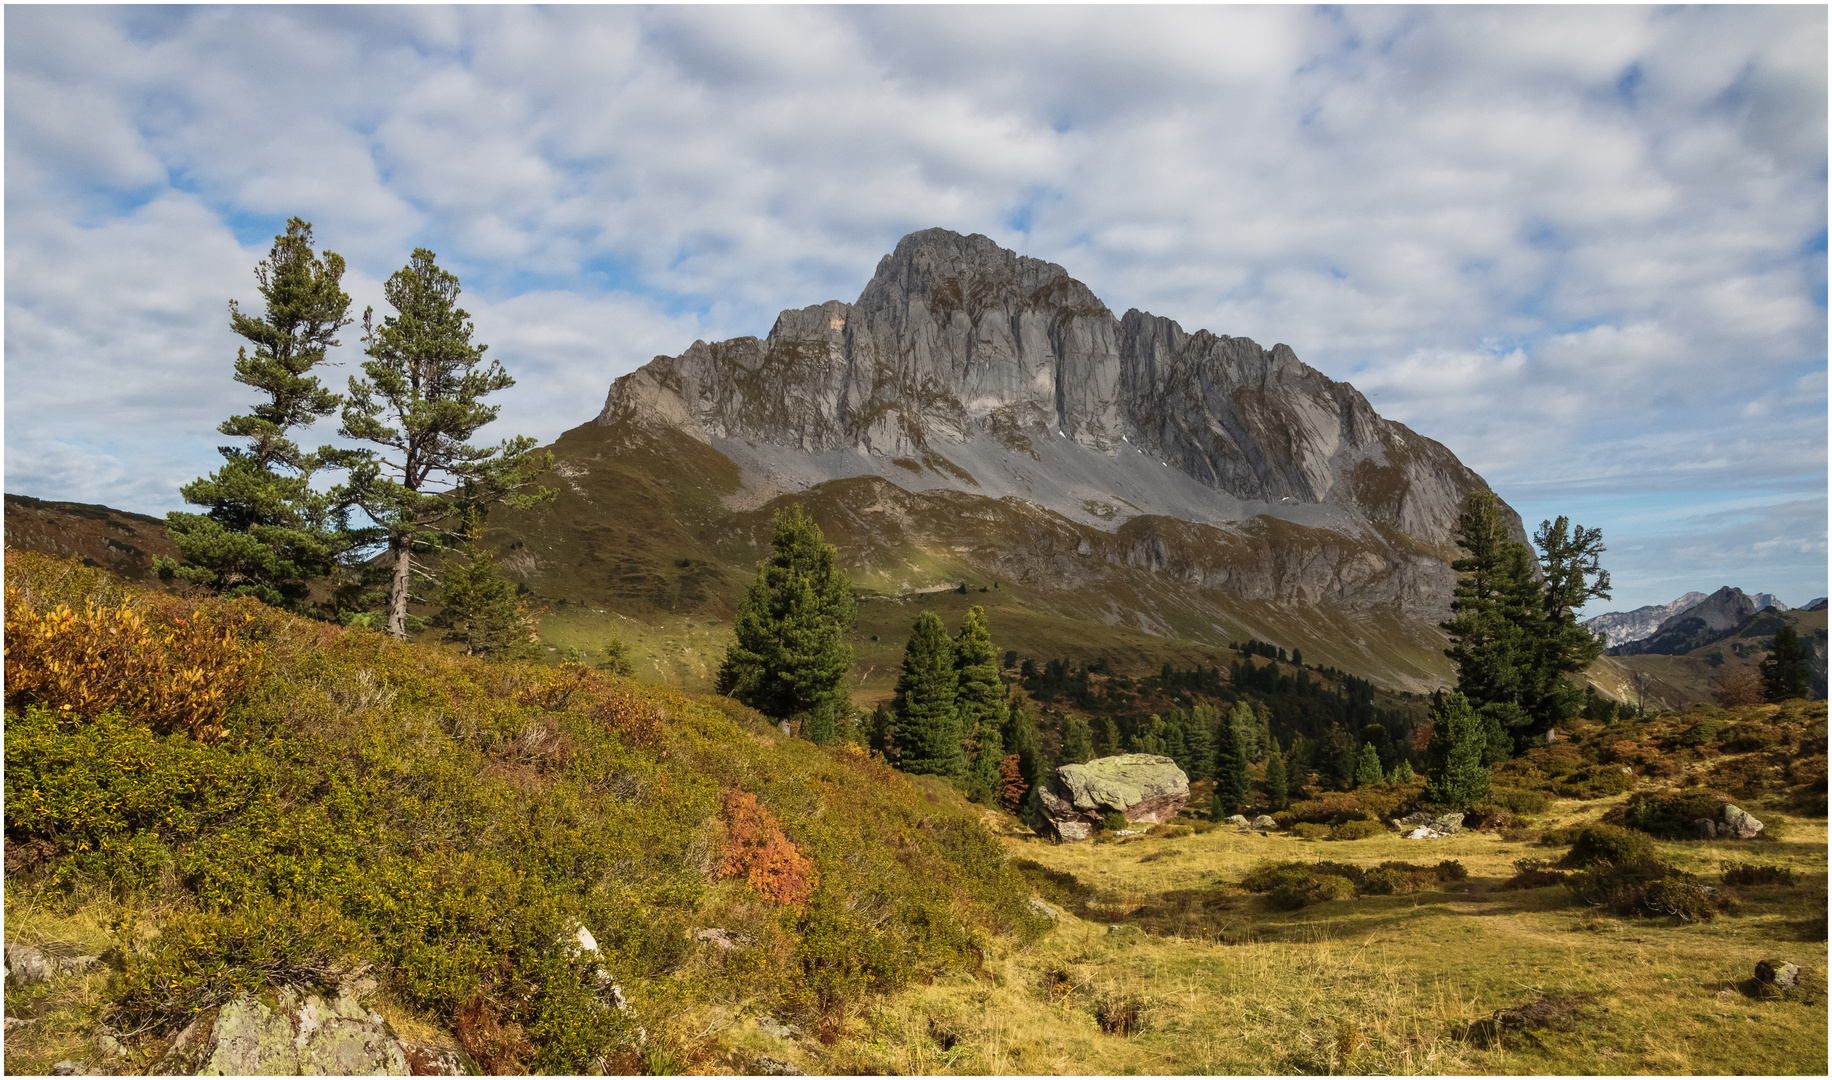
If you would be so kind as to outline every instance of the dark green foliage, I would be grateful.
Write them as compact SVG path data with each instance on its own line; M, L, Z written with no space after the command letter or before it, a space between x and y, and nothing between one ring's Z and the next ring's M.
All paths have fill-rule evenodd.
M1427 749L1428 763L1425 799L1455 809L1464 809L1486 796L1490 785L1490 773L1481 761L1487 737L1464 694L1452 692L1443 696L1433 710L1433 730Z
M1357 761L1354 781L1357 788L1374 786L1382 783L1385 778L1375 746L1370 743L1364 745Z
M1800 875L1791 869L1775 866L1763 866L1748 864L1727 864L1721 871L1721 880L1725 885L1740 886L1754 886L1777 885L1790 887L1796 885L1800 879Z
M960 709L963 734L970 744L976 742L981 727L996 727L1003 720L1005 711L1003 687L998 677L997 652L990 635L984 609L976 604L968 610L954 644L953 660L956 684L956 705Z
M918 617L907 642L893 708L896 717L893 739L898 767L907 772L957 776L962 770L960 712L957 706L953 646L941 621L934 613L925 611Z
M515 384L498 361L483 362L486 346L473 344L470 316L455 304L460 290L458 278L438 267L433 252L416 248L408 265L387 280L383 295L396 312L375 325L372 308L364 313L365 379L350 378L340 435L377 446L352 473L351 486L356 503L384 531L392 576L383 609L389 635L404 640L414 555L441 550L463 536L490 507L503 502L521 509L554 495L548 488L516 495L551 465L552 455L535 453L533 438L516 437L491 448L472 447L466 440L497 417L501 407L483 404L482 398Z
M1685 922L1711 921L1720 913L1735 906L1736 898L1725 889L1711 890L1698 883L1695 877L1652 857L1629 862L1601 862L1570 875L1564 884L1572 894L1587 904L1608 909L1622 915L1669 916Z
M1332 725L1321 744L1318 766L1319 778L1326 787L1340 791L1349 791L1355 787L1355 775L1360 756L1353 736L1339 725Z
M1061 750L1062 764L1080 764L1091 760L1094 756L1090 731L1085 721L1078 715L1071 714L1063 720L1061 735Z
M531 617L519 598L515 583L504 576L493 554L472 543L461 557L447 562L440 589L441 610L431 624L443 628L443 640L460 644L465 654L506 660L531 658L537 652Z
M1498 887L1504 890L1516 890L1540 888L1563 883L1567 880L1570 874L1552 868L1552 864L1545 860L1533 858L1523 858L1514 861L1516 874Z
M1487 765L1509 760L1514 754L1515 744L1509 728L1522 728L1527 722L1526 714L1518 706L1504 702L1491 702L1480 707L1477 711L1481 723L1483 743L1481 755L1482 764Z
M1123 813L1118 811L1109 811L1103 815L1099 824L1100 831L1115 832L1129 828L1130 822Z
M1518 729L1520 738L1535 736L1579 713L1583 696L1563 678L1582 670L1602 652L1600 640L1577 622L1575 613L1591 597L1609 597L1609 577L1599 564L1603 548L1600 531L1570 524L1566 517L1543 522L1533 539L1540 552L1537 564L1532 549L1512 539L1498 498L1488 490L1477 490L1466 499L1458 520L1455 537L1468 556L1452 563L1459 576L1452 603L1453 620L1443 624L1454 644L1445 652L1459 668L1458 690L1479 708L1505 704L1518 711L1498 718L1505 728Z
M1264 783L1268 806L1275 810L1283 809L1289 805L1289 788L1284 756L1275 738L1271 743L1268 754Z
M1411 782L1415 775L1409 761L1402 758L1394 767L1390 776L1390 781L1396 785L1402 785Z
M1360 840L1384 834L1387 830L1380 822L1362 819L1344 822L1331 828L1330 838L1334 840Z
M1769 656L1762 661L1759 669L1763 679L1765 695L1768 701L1777 703L1795 698L1806 698L1808 690L1808 653L1793 625L1784 624L1777 629Z
M341 399L323 387L311 370L324 362L339 330L348 324L349 297L339 288L345 262L335 253L314 254L311 224L293 217L255 273L266 307L260 318L243 314L234 300L229 303L232 330L250 344L237 351L235 379L267 396L250 414L232 416L217 428L222 434L248 441L246 448L222 447L225 465L210 476L187 484L181 491L186 503L210 508L204 515L175 511L167 515L167 530L184 562L156 557L153 570L163 579L189 581L230 598L247 595L277 607L299 610L305 603L312 582L330 576L353 546L368 537L348 529L348 498L345 490L314 491L313 478L320 470L351 465L353 454L327 447L308 454L288 434L335 412Z
M851 706L845 682L853 654L845 639L854 619L856 600L837 563L837 552L798 503L776 513L770 554L741 602L734 624L734 635L718 674L717 689L777 719L803 718L803 734L822 744L835 742L839 721Z
M1723 807L1729 800L1726 795L1706 789L1694 789L1681 791L1635 792L1623 806L1606 817L1615 819L1628 828L1654 836L1672 839L1684 838L1690 835L1690 823L1700 818L1722 821Z
M995 806L999 802L1000 765L1005 755L999 725L988 723L981 731L966 772L964 790L970 801Z
M1356 895L1389 895L1415 892L1466 879L1467 871L1456 861L1445 861L1432 868L1393 860L1370 870L1350 864L1326 861L1308 863L1267 861L1258 865L1241 880L1240 886L1250 892L1267 894L1270 904L1275 908L1290 910L1333 899L1346 899Z
M1180 729L1185 758L1180 765L1192 781L1210 778L1213 774L1214 760L1214 721L1207 714L1214 712L1211 706L1199 705L1191 712L1176 710L1171 721Z
M1607 824L1599 823L1583 827L1579 830L1570 850L1557 864L1564 868L1580 868L1604 864L1623 865L1654 859L1656 854L1652 840L1643 833Z
M634 660L627 642L619 638L611 638L606 641L604 649L605 657L596 667L600 670L608 674L632 679L636 673Z
M1220 725L1215 771L1214 811L1211 815L1211 820L1222 820L1235 812L1251 798L1251 784L1245 752L1241 744L1239 726L1231 722ZM1234 710L1237 715L1247 707L1243 703L1237 703Z

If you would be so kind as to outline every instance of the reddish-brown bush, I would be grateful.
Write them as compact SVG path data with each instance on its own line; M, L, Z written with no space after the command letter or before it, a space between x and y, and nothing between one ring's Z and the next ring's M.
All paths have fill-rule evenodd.
M1008 811L1015 813L1019 810L1029 786L1022 777L1020 770L1020 755L1012 754L1004 757L1000 764L999 800Z
M782 831L776 818L748 792L730 790L724 794L721 820L725 834L724 856L717 872L719 879L740 877L761 895L775 903L798 906L806 903L818 885L819 875L812 861L800 852Z

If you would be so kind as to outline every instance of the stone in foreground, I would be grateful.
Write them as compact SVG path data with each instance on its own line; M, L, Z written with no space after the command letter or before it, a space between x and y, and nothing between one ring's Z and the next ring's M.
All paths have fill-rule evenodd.
M244 995L194 1021L181 1032L166 1055L149 1071L149 1075L410 1075L406 1051L382 1017L364 1009L348 989L331 998L283 986L273 993L271 1001Z
M1087 840L1106 813L1122 812L1129 821L1158 824L1173 820L1187 803L1189 792L1188 778L1171 758L1159 755L1127 754L1059 767L1039 795L1045 817L1039 830L1063 843Z

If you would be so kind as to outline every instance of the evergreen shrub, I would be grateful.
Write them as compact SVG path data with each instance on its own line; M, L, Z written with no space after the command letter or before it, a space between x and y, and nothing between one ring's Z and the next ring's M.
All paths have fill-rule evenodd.
M1556 865L1568 869L1590 867L1605 864L1621 866L1652 860L1656 855L1654 844L1649 836L1614 825L1599 823L1581 828L1572 843L1571 849Z

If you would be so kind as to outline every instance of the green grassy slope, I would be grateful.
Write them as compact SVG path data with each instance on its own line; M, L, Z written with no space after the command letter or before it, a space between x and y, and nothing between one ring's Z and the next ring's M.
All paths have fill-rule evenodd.
M1003 646L1029 656L1107 657L1124 671L1214 663L1227 642L1255 637L1302 650L1308 658L1397 688L1426 689L1450 682L1441 633L1382 607L1350 608L1324 602L1294 606L1244 598L1222 585L1192 584L1192 575L1263 574L1271 548L1314 545L1322 558L1352 562L1377 557L1378 551L1345 550L1342 537L1258 519L1239 536L1163 518L1135 518L1114 534L1083 526L1018 500L993 500L951 491L910 492L876 476L834 481L765 502L744 490L741 471L720 453L676 431L584 425L555 442L554 501L527 513L497 513L486 536L543 607L541 637L557 651L576 646L591 655L611 633L632 641L642 674L690 687L706 687L729 638L729 620L768 543L771 513L791 500L803 503L838 550L861 598L855 677L867 697L886 690L909 626L924 605L947 617L951 604L984 603ZM970 593L956 601L944 594L963 583Z

